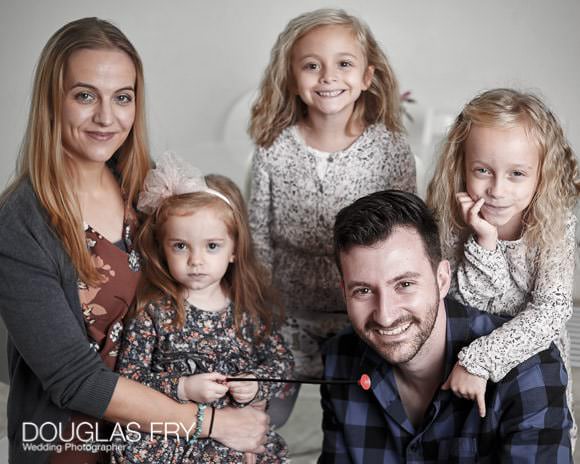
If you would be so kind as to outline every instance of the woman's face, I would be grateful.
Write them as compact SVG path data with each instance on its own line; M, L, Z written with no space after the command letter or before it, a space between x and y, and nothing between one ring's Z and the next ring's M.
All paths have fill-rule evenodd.
M135 94L136 72L133 62L127 54L117 49L81 49L74 52L69 58L64 70L64 88L61 119L62 127L62 140L64 151L76 164L89 165L93 163L105 163L124 143L133 125L135 117Z

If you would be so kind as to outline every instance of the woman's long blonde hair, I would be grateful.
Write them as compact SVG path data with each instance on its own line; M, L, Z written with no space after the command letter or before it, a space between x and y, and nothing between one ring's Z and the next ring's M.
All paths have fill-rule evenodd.
M144 262L144 277L137 295L136 312L143 311L149 301L162 301L167 298L176 309L175 319L171 321L177 327L182 328L185 320L185 308L181 285L170 274L163 251L164 225L170 216L187 216L205 208L209 208L224 221L228 232L234 242L235 261L229 265L222 282L234 305L234 321L240 337L241 320L244 312L248 313L255 324L257 331L253 334L259 339L268 334L282 312L275 293L268 283L269 279L267 272L256 257L250 231L247 210L241 193L235 183L226 177L218 175L207 175L205 179L208 187L224 195L230 201L231 206L214 194L202 191L172 196L162 202L155 212L146 218L136 238L136 247L140 252ZM266 329L262 334L259 329L262 323Z
M362 49L366 59L366 66L374 66L374 72L370 86L357 101L349 125L360 122L365 126L375 123L382 122L390 131L399 132L403 130L401 119L400 98L397 80L385 54L381 49L368 26L364 22L340 9L320 9L300 15L291 20L279 36L272 49L270 60L261 83L259 95L252 108L249 134L257 145L267 147L271 145L279 134L287 127L297 123L306 113L307 107L293 90L292 55L293 47L298 40L310 31L321 26L339 25L349 27Z
M464 239L468 233L468 227L463 220L460 208L455 196L459 192L466 191L465 174L465 143L473 126L508 128L519 126L524 127L528 135L540 149L540 161L538 183L535 194L523 217L523 239L544 249L563 239L567 216L575 205L580 192L580 180L577 160L556 117L537 96L515 90L499 88L483 92L468 103L455 120L444 142L434 175L427 189L427 203L434 211L440 224L442 243L446 250L451 246L455 236Z
M64 92L63 81L65 68L70 55L79 49L113 49L122 51L128 55L133 63L136 71L135 94L135 119L133 127L124 143L114 155L112 160L120 177L121 187L130 202L134 202L150 165L145 118L143 69L141 59L132 44L120 30L109 22L96 18L84 18L66 24L49 39L41 54L36 68L28 123L18 159L15 178L2 196L4 200L23 179L29 179L40 203L47 211L52 225L77 271L81 280L90 284L98 283L101 277L91 260L86 244L80 210L76 195L69 178L62 143L61 113Z

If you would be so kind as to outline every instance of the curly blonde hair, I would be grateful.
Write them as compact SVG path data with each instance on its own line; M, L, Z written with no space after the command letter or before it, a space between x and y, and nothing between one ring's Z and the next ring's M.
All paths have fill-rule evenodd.
M205 179L208 187L222 194L231 202L231 206L214 194L202 191L172 196L163 201L154 213L147 217L137 235L135 243L144 261L143 277L137 295L136 312L143 311L149 301L161 301L168 298L176 309L176 318L170 322L179 328L183 327L185 319L185 308L180 285L169 272L163 250L163 226L170 216L187 216L204 208L210 208L223 220L228 232L234 242L235 262L230 264L221 282L234 304L234 320L239 335L243 313L247 312L258 328L262 323L266 329L264 333L257 331L254 335L259 339L270 332L273 324L278 321L282 314L275 291L269 286L268 274L256 257L250 231L246 206L240 191L233 181L222 175L206 175Z
M573 209L580 194L580 181L577 160L556 117L536 95L511 89L500 88L483 92L468 103L457 117L451 127L441 150L434 174L427 191L427 203L434 211L440 225L442 244L445 250L452 246L454 236L464 239L469 233L455 195L466 190L465 177L465 143L473 126L508 128L519 126L524 127L528 135L540 149L540 161L538 183L535 193L523 216L523 239L530 244L535 244L542 248L548 248L562 239L565 232L565 222L569 213Z
M257 145L267 147L271 145L279 134L287 127L297 123L306 112L307 108L298 95L293 92L292 54L293 48L298 40L313 29L323 26L337 25L349 27L364 52L367 66L374 66L374 72L370 86L357 101L349 125L360 122L366 126L380 121L392 132L400 132L404 129L401 120L400 96L397 80L386 56L381 49L368 26L359 19L340 9L319 9L301 15L291 20L279 36L272 49L270 60L262 80L258 97L252 108L249 134Z

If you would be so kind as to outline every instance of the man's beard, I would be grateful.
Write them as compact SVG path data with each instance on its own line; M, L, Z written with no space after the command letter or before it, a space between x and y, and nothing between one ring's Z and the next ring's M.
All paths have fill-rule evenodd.
M391 328L406 326L410 321L411 325L407 330L414 330L418 329L412 338L404 341L388 343L382 341L376 330L384 330L389 329L379 325L372 320L366 323L362 333L357 329L358 335L382 357L391 364L402 364L408 362L414 358L431 335L437 318L439 303L439 293L437 288L436 299L430 304L428 304L422 321L415 316L410 315L402 317L391 324Z

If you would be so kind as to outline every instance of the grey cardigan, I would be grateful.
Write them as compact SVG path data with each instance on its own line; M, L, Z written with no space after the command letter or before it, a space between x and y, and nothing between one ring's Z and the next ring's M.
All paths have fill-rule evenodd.
M72 411L77 411L100 419L108 406L119 376L105 366L96 352L90 348L83 320L77 286L77 274L59 239L49 224L47 213L39 203L28 180L22 181L0 207L0 312L8 331L8 358L11 384L8 402L8 436L10 443L10 463L46 463L50 452L23 451L23 422L32 422L39 426L47 422L66 425ZM27 437L32 438L34 427L28 426ZM46 428L46 435L53 435L52 428Z

